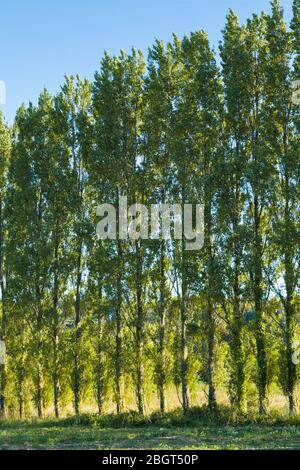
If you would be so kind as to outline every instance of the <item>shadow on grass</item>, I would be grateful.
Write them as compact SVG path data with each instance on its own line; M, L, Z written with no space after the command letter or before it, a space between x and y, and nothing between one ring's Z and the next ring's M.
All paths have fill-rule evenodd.
M103 415L91 414L82 414L78 416L71 416L59 419L49 418L41 419L33 418L29 420L4 420L0 421L0 428L19 427L31 425L35 427L68 427L72 426L89 427L96 427L106 429L110 428L115 429L147 427L192 427L200 428L198 426L247 426L251 425L268 426L300 426L300 415L288 416L284 416L276 412L271 412L261 416L254 414L247 414L234 415L229 407L221 406L215 411L211 411L207 406L190 408L186 413L179 409L166 413L155 412L149 415L143 416L134 411L118 414L107 414Z

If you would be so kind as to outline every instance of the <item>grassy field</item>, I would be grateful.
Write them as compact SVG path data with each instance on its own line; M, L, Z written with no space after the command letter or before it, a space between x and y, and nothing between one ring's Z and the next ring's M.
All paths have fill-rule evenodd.
M211 423L206 419L199 420L195 415L182 417L179 413L149 420L134 418L116 419L91 417L70 418L59 420L54 420L23 422L0 422L0 449L94 449L99 450L122 449L161 449L165 450L202 449L223 449L227 450L250 449L300 449L300 427L298 420L282 422L278 420L267 419L264 423L246 423L235 425L220 418L220 423Z

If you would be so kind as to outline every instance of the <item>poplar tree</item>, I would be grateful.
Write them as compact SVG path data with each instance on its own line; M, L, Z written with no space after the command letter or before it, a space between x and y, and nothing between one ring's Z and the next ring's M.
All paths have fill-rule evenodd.
M0 340L5 348L6 334L6 326L7 322L6 315L5 294L6 280L5 249L6 226L5 221L5 205L7 186L7 171L9 162L11 145L11 136L10 131L4 121L2 114L0 112L0 284L1 306L0 335ZM0 417L5 415L5 397L6 375L6 366L2 363L0 366Z
M93 85L93 114L95 122L94 131L95 150L92 155L92 160L89 164L89 171L91 183L97 193L94 198L100 203L110 203L119 208L119 197L125 194L125 169L122 154L123 144L119 111L122 82L123 77L120 71L119 60L115 57L111 58L106 52L101 63L101 70L95 74L95 79ZM109 261L109 273L113 280L113 288L109 290L108 296L114 309L114 334L115 338L114 359L114 391L117 414L123 410L121 389L122 377L122 338L123 322L122 313L124 309L123 295L124 283L122 277L124 266L124 245L118 236L117 242L109 241L112 246L108 253ZM117 173L114 168L118 168Z
M87 115L89 113L91 96L91 86L87 80L82 80L78 77L67 77L58 98L58 111L64 121L64 145L68 147L69 163L72 174L71 186L69 190L72 203L71 213L72 219L69 241L69 253L72 270L70 279L74 295L74 322L72 351L73 361L71 379L74 401L75 414L79 415L86 371L84 361L84 350L85 346L83 337L85 333L82 302L84 293L86 261L87 254L86 249L87 236L90 224L87 219L88 211L87 173L86 166L91 142L88 142L89 130Z
M195 152L193 146L193 132L188 128L192 124L191 117L193 107L190 88L187 86L187 74L182 59L182 43L174 34L172 46L172 52L176 66L174 69L174 81L175 83L173 101L174 112L171 124L172 140L171 139L172 169L172 176L171 201L176 204L180 204L182 210L185 203L192 202L194 195L194 186L191 182L192 169L195 162ZM183 235L183 230L181 240L173 240L173 274L175 282L180 314L180 370L181 392L181 405L185 413L190 405L190 394L188 381L189 369L189 355L187 337L187 326L189 318L189 306L192 268L190 264L191 254L186 251L186 240Z
M247 75L247 53L245 49L245 28L240 26L236 15L230 10L223 34L223 42L221 46L222 71L224 86L225 110L226 108L225 122L227 138L223 166L224 178L222 185L219 210L220 218L220 227L224 232L222 245L224 260L224 274L225 298L223 302L223 307L229 325L230 367L229 391L233 408L239 413L243 407L245 388L245 360L243 343L244 283L244 276L245 270L244 261L245 227L242 221L245 208L246 193L245 188L245 177L247 158L247 150L246 146L248 130L247 126L249 109L248 97L244 91Z
M264 123L268 118L265 112L264 79L266 17L263 13L260 19L255 14L247 23L245 42L248 66L245 79L245 91L249 104L248 125L249 143L248 167L246 171L246 182L249 186L248 203L248 211L250 227L247 242L247 250L249 255L250 289L250 299L254 305L254 333L256 341L256 354L257 366L256 381L258 389L260 414L265 413L267 386L268 382L264 312L267 300L266 296L267 292L264 276L264 248L266 244L266 225L269 221L266 214L266 208L271 201L274 188L274 163L268 153L268 149L265 143Z
M210 47L207 35L202 31L191 34L190 38L183 38L183 60L188 72L188 82L192 90L192 99L194 103L193 114L195 150L198 160L197 180L195 186L198 202L205 204L204 221L205 237L204 246L198 255L200 259L198 280L195 282L200 284L199 292L205 299L205 323L207 330L207 359L205 363L208 387L208 403L211 410L216 409L216 393L214 372L216 360L216 308L218 295L217 290L218 274L215 209L217 188L217 160L220 149L220 139L223 133L222 122L221 82L219 72L213 52Z
M140 152L141 144L141 124L143 105L143 81L145 65L142 53L133 49L131 55L122 55L120 62L123 78L120 112L120 118L123 144L122 148L126 174L126 181L128 201L129 206L137 202L146 203L147 190L145 186L143 158ZM146 263L147 259L146 247L139 227L139 236L130 242L129 251L134 261L128 264L128 278L127 283L130 293L129 298L133 305L133 311L131 317L131 322L133 334L133 378L138 412L143 415L145 411L144 392L144 366L143 362L145 341L146 292L147 274Z
M171 136L170 129L173 112L173 69L175 65L173 61L173 56L170 44L165 47L161 41L157 40L153 47L149 50L148 63L148 72L145 81L145 88L144 92L145 102L142 131L143 145L143 152L145 160L146 179L151 189L148 194L148 207L152 204L160 206L167 202L170 195L171 182L170 165L171 160L170 149L170 140ZM167 240L152 240L152 250L155 251L153 263L153 270L151 276L156 305L157 319L157 332L154 340L155 346L155 381L157 385L160 403L160 411L165 412L166 401L167 365L166 342L166 320L168 302L170 298L170 289L168 283L168 271L170 267L169 253L169 244Z
M293 107L292 101L290 64L292 52L291 36L288 32L283 16L283 11L278 0L271 1L272 13L267 19L267 61L265 73L266 84L267 118L268 116L266 137L276 162L276 191L274 195L274 208L272 228L273 255L275 255L275 266L272 284L273 289L280 299L282 306L283 325L282 332L282 341L280 347L280 383L285 394L288 398L290 414L293 414L295 405L294 396L296 381L296 367L292 360L296 323L296 315L295 306L297 286L299 281L299 228L295 217L299 206L299 172L298 151L299 139L292 125L292 114L297 109ZM296 26L294 30L295 44L297 44L297 6L295 2L294 7L295 18L292 24Z
M51 108L51 98L45 89L40 96L38 106L34 107L30 104L28 108L21 107L16 122L13 152L13 159L9 173L9 191L7 212L8 216L8 237L7 252L9 256L9 271L12 272L8 281L11 285L10 290L14 302L23 302L24 315L30 325L31 330L30 347L30 354L32 365L33 394L38 416L42 417L43 411L45 372L46 363L45 346L45 298L47 289L49 285L49 222L47 218L47 196L49 185L49 149L48 144L49 112Z
M62 310L64 293L68 288L68 279L70 272L68 245L70 241L70 235L72 211L70 209L74 203L74 197L70 187L74 187L76 183L70 162L70 151L65 136L68 131L68 124L61 110L61 94L53 98L53 105L49 117L49 180L48 203L47 211L50 225L50 248L51 252L50 265L50 273L51 283L49 287L49 294L51 298L50 317L50 331L52 347L51 352L51 371L53 391L53 404L55 416L59 418L62 390L63 374L65 366L63 357L64 351L62 339L64 324Z

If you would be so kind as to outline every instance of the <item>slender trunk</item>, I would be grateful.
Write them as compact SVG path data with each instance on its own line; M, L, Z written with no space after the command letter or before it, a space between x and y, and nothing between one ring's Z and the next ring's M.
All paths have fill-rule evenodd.
M257 353L258 379L259 403L259 411L260 415L265 414L265 407L267 383L267 365L265 345L265 340L263 330L263 308L262 272L262 266L261 264L262 254L260 228L260 209L257 195L255 192L254 197L254 300L256 319L255 330Z
M21 420L23 418L24 406L24 390L25 372L25 368L24 359L25 351L24 338L22 332L21 333L21 362L20 367L18 371L17 382L18 395L19 409L19 416ZM24 324L24 319L23 322Z
M1 363L3 364L0 364L0 417L4 417L5 415L5 399L6 377L6 368L5 363ZM2 298L1 300L2 306L1 331L0 339L3 343L5 346L5 317L4 304L3 306L4 300L4 293L3 286L1 286Z
M136 242L136 290L137 308L136 331L136 393L138 412L143 415L144 413L143 381L143 366L142 362L143 336L143 316L142 293L142 282L141 275L142 277L141 254L141 247L139 243L140 242Z
M39 364L38 363L37 370L37 407L38 417L41 418L42 418L43 414L42 401L42 386L41 379L42 381L41 373L41 369Z
M290 416L294 415L295 409L294 395L293 392L288 396L289 402L289 412Z
M37 353L36 376L36 403L38 418L42 418L43 414L43 406L42 402L43 400L42 377L42 357L43 353L42 348L42 328L43 312L41 302L41 294L39 286L37 286L36 289L38 305L37 306L37 330L36 334L37 338Z
M23 392L23 386L21 383L21 386L22 388L20 388L18 396L19 408L19 417L22 421L23 417L24 400Z
M181 372L182 406L184 412L188 411L189 405L188 387L187 382L187 359L186 336L186 316L184 302L182 299L181 310L181 348L180 352Z
M184 293L181 304L181 373L182 395L182 406L185 413L189 407L189 398L187 380L187 358L186 335L186 315L185 306Z
M75 340L74 363L74 402L75 414L79 415L80 411L81 391L81 383L80 360L80 354L81 332L81 327L80 323L81 319L81 287L82 273L81 269L82 247L82 241L80 241L77 255L76 272L77 270L76 279L76 285L75 308Z
M59 418L59 379L57 370L54 370L53 377L53 385L54 401L54 405L55 417L58 418ZM56 360L56 356L54 359Z
M207 298L207 322L208 358L208 385L209 389L208 396L208 405L211 410L215 410L217 406L214 379L215 348L215 324L213 308L213 284L214 280L213 265L212 238L212 217L211 198L207 189L207 192L209 199L205 216L206 224L207 255L208 257L208 275Z
M184 413L189 409L189 398L188 379L187 377L188 373L188 369L187 336L186 326L187 314L187 300L188 288L186 275L187 269L187 264L185 246L185 241L182 237L181 246L181 294L180 317L181 336L180 347L181 380L182 396L182 406ZM186 191L183 185L181 189L181 194L182 204L184 203Z
M290 202L290 177L286 162L285 175L285 223L284 266L284 275L286 291L286 296L284 308L285 316L285 334L286 356L287 378L287 382L286 386L289 403L289 411L290 415L294 414L295 409L294 392L296 381L296 367L292 359L293 352L294 326L294 308L293 301L294 283L293 254L291 235L291 225Z
M42 309L40 305L38 307L38 360L36 374L36 391L37 409L38 417L41 418L43 414L42 409L42 381L41 360L41 340L40 336L41 332L42 312Z
M233 374L231 382L232 400L234 409L237 413L241 412L243 404L245 375L242 341L242 330L243 322L241 309L240 288L241 250L238 227L239 227L240 201L239 180L237 177L235 192L235 207L233 219L233 233L234 239L233 244L234 266L233 293L233 316L232 333L231 350L233 362Z
M0 400L0 417L4 417L5 415L5 395L6 375L6 371L5 364L0 364L0 387L1 391ZM2 335L2 339L3 341L3 337Z
M181 365L181 374L182 396L182 407L184 412L188 411L189 405L189 394L187 378L188 369L187 354L186 329L186 322L187 316L186 307L187 292L186 273L185 258L184 245L184 241L182 241L182 254L181 252L182 260L182 265L181 274L182 278L181 287L182 290L181 295L181 310L180 314L181 330L181 347L180 351Z
M36 340L37 351L36 378L36 399L37 413L39 418L42 418L43 412L43 406L42 373L43 344L42 335L43 317L42 298L43 294L43 290L40 283L40 274L38 270L37 274L35 290L36 292L37 309ZM42 204L42 188L39 195L37 210L37 224L39 236L41 233L41 227L43 215Z
M237 412L241 412L243 402L244 392L244 382L245 378L244 369L243 357L242 342L242 321L240 307L240 295L239 272L239 263L235 261L235 270L233 291L234 291L233 321L232 330L232 347L233 361L235 370L233 380L233 404Z
M99 309L97 319L97 348L96 352L97 360L96 366L97 388L97 398L98 414L101 415L103 411L103 369L104 369L103 365L103 361L102 338L102 313ZM101 297L102 299L102 292Z
M214 378L214 371L215 349L215 322L213 316L213 307L212 303L210 299L208 299L208 306L207 304L208 310L208 384L209 388L208 397L208 405L211 410L215 410L217 407L216 395L215 391Z
M293 308L290 295L288 295L286 302L285 314L286 316L285 340L286 344L286 356L287 378L287 382L286 386L289 403L289 411L290 415L293 415L295 410L294 391L296 380L296 369L295 365L292 360L293 350L293 337L294 333L293 322Z
M165 361L165 288L166 290L165 281L165 242L163 239L161 243L160 274L160 294L159 317L159 371L158 384L160 403L160 410L163 414L165 411L165 384L166 380Z
M58 418L59 416L59 374L58 345L59 341L58 332L59 325L58 312L58 298L59 286L58 263L58 258L59 242L57 237L55 241L54 256L54 274L53 297L53 339L52 337L53 345L53 389L54 405L55 417Z
M102 415L103 409L103 379L102 381L103 373L102 362L99 361L97 371L97 402L98 412L99 416Z
M4 263L3 240L3 208L2 197L0 200L0 283L1 305L0 333L0 339L5 346L6 315L5 314L5 299L4 276ZM5 399L6 377L6 369L5 364L0 364L0 417L5 417Z
M117 290L117 295L116 318L116 326L115 349L115 391L116 409L118 415L122 412L121 387L121 377L122 379L121 362L122 340L121 336L122 330L121 314L122 302L122 249L121 242L122 241L118 240L118 257Z

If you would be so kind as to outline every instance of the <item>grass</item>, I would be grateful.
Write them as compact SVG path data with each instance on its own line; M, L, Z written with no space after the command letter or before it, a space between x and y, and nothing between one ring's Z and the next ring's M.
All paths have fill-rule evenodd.
M141 417L134 413L129 413L119 416L108 416L100 417L93 415L86 415L58 420L37 420L22 422L18 421L0 422L0 449L92 449L101 450L124 449L160 449L164 450L205 449L219 450L246 449L300 449L300 419L296 417L292 419L287 419L274 415L259 419L241 417L238 422L232 419L227 409L222 409L214 416L204 407L192 409L184 417L180 411L176 411L162 415L157 413L145 418Z

